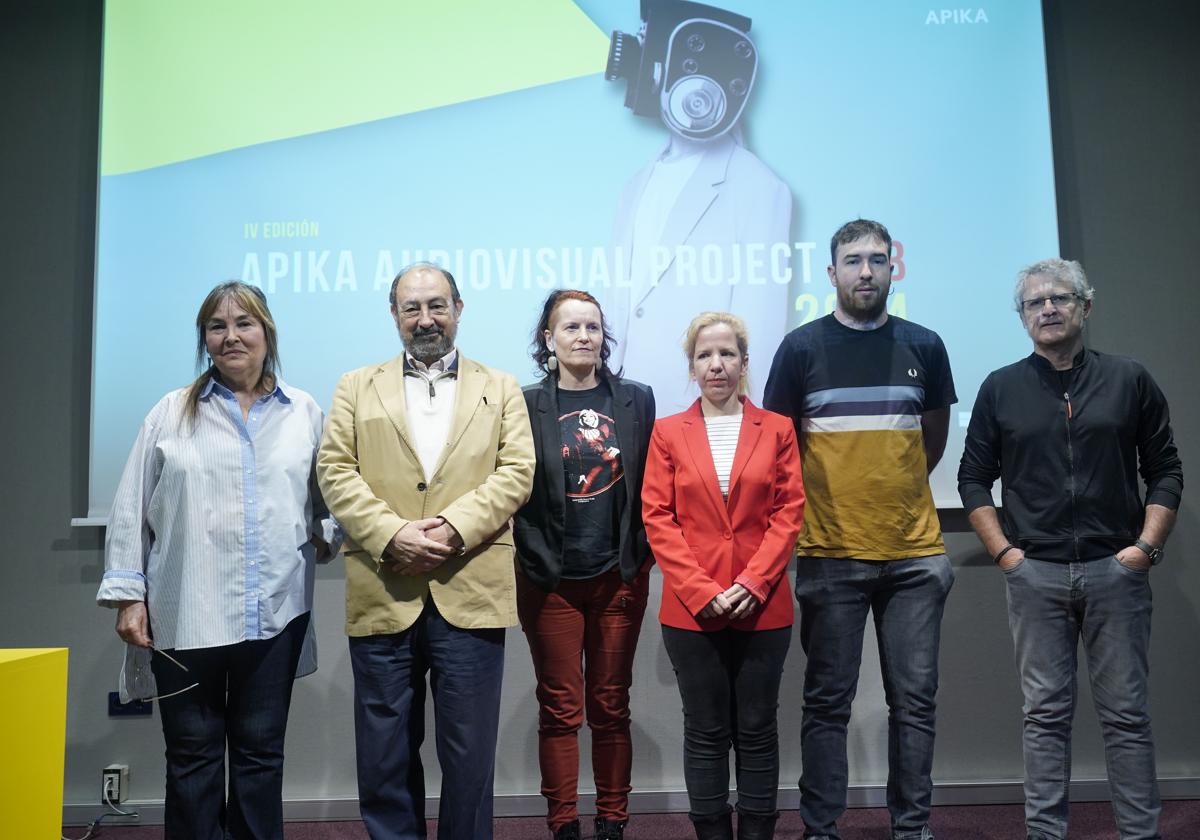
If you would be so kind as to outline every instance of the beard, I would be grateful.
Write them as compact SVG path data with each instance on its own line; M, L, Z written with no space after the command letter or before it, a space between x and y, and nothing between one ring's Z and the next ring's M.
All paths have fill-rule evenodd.
M411 336L406 338L402 335L402 342L407 352L415 359L427 365L432 363L443 357L453 349L454 343L454 334L438 327L421 333L414 332Z
M844 292L839 288L837 292L839 305L843 312L858 321L868 322L878 320L886 310L890 285L883 286L877 287L877 295L871 301L861 301L853 291Z

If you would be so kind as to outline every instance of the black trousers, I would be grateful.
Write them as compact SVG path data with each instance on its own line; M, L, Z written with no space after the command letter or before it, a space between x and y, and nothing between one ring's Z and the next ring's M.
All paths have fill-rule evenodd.
M170 840L283 840L282 787L285 731L296 668L311 615L306 612L271 639L247 641L220 647L168 651L190 670L185 672L156 654L151 661L159 694L168 694L196 682L198 686L158 702L166 746L167 777L165 807L165 837ZM226 751L229 767L226 798Z
M779 771L777 708L783 665L791 642L791 627L759 631L722 630L708 633L663 626L663 640L677 677L684 713L684 771L692 820L710 817L728 812L729 748L734 748L739 812L760 815L775 814Z

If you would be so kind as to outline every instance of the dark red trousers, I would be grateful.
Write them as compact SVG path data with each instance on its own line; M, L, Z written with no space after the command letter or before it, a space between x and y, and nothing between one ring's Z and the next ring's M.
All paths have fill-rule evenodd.
M644 572L631 584L625 584L616 568L590 580L562 580L555 592L545 593L517 571L519 618L529 644L537 681L536 695L539 703L539 760L542 778L542 793L548 801L548 825L552 831L576 819L579 766L578 732L586 718L591 734L591 750L597 814L611 820L626 820L632 761L629 705L632 665L648 596L648 574Z

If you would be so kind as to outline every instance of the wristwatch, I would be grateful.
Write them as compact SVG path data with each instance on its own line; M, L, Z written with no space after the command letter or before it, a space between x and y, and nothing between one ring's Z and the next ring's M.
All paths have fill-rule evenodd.
M1145 553L1149 558L1152 565L1156 565L1162 561L1164 552L1162 548L1153 546L1139 538L1135 541L1134 545Z

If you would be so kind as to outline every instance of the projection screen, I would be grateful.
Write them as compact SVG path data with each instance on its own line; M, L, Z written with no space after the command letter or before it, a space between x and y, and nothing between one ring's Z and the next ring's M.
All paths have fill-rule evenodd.
M954 476L976 387L989 371L1030 352L1011 302L1012 277L1021 265L1059 253L1041 13L1037 0L943 9L910 0L724 0L704 11L690 4L628 0L443 0L433 3L297 0L121 1L106 4L105 19L89 507L91 522L106 517L122 466L143 416L162 395L195 377L195 313L206 292L220 280L241 279L264 288L279 326L283 377L327 406L340 373L394 356L401 348L386 300L395 270L415 260L433 260L454 272L466 303L458 343L465 354L533 382L528 344L542 299L552 287L586 288L602 301L620 341L616 360L630 377L653 385L661 415L681 410L693 399L679 342L688 320L703 309L732 309L749 323L751 395L759 399L776 347L786 331L832 311L828 238L842 222L861 216L883 221L897 240L890 312L937 330L949 349L958 396L945 458L931 479L938 506L958 507Z

